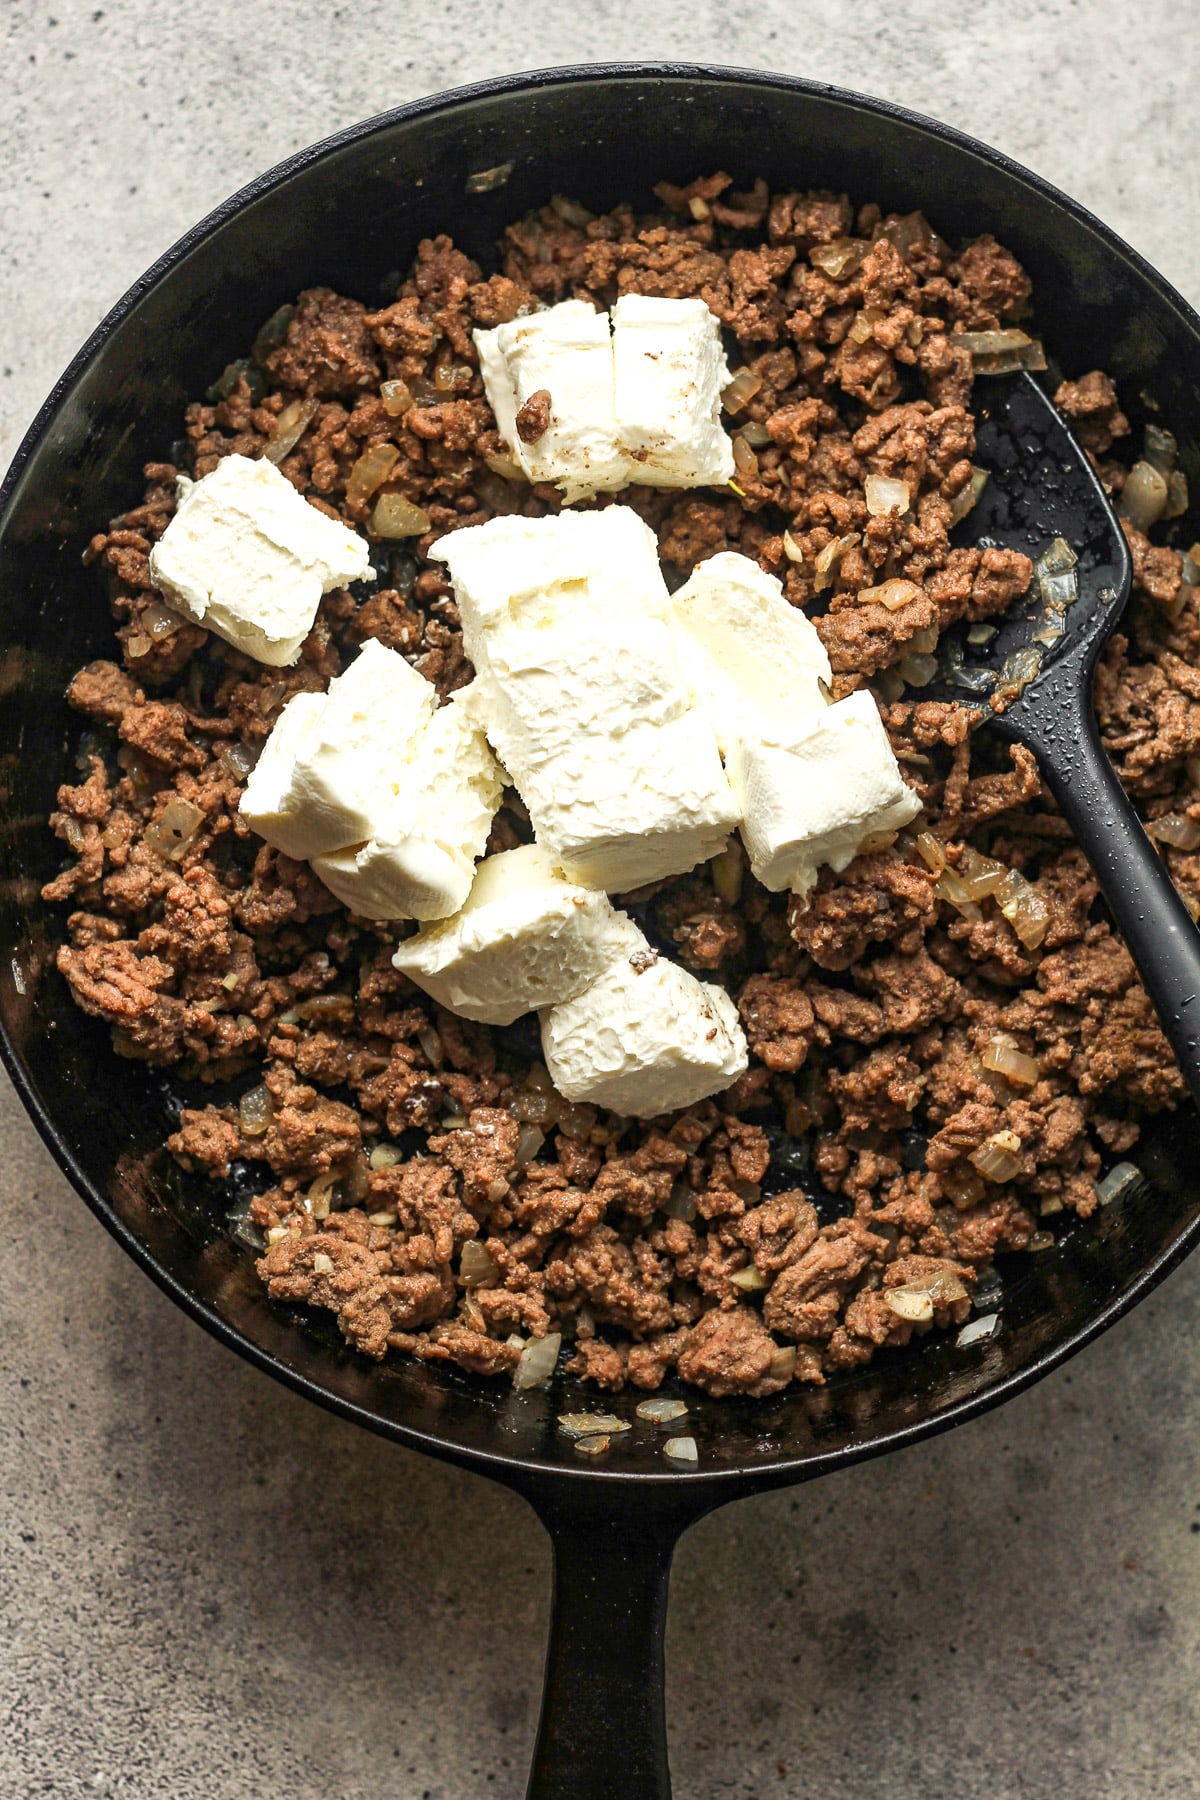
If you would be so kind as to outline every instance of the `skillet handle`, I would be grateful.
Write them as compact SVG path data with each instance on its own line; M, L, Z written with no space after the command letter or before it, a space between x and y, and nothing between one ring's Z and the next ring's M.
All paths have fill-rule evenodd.
M660 1509L650 1497L602 1493L596 1500L574 1483L565 1493L538 1495L533 1504L552 1539L554 1556L552 1611L541 1714L526 1800L670 1800L664 1685L664 1638L670 1565L679 1535L706 1508Z
M1193 1100L1200 1106L1200 934L1158 853L1144 829L1103 748L1086 686L1060 734L1071 741L1070 754L1054 755L1039 763L1041 777L1054 795L1092 867L1115 922L1137 967Z

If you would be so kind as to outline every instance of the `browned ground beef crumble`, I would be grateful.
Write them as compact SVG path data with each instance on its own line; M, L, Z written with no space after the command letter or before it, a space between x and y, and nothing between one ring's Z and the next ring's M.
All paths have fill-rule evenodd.
M949 335L1024 319L1031 285L1015 259L987 235L955 253L934 234L831 194L733 194L719 175L659 191L661 214L590 217L560 201L508 228L491 278L444 237L424 242L394 301L378 311L319 287L268 323L249 362L225 372L222 396L191 406L176 464L201 477L229 453L260 454L284 408L305 396L320 406L281 469L312 502L365 530L371 501L346 495L356 460L381 443L399 452L388 487L425 508L431 527L418 541L374 544L375 591L329 594L295 668L266 669L187 622L164 636L147 554L173 513L176 466L149 464L144 502L94 538L87 553L107 575L123 660L81 670L69 699L99 729L85 743L86 780L61 789L52 825L76 857L45 893L72 906L58 965L83 1009L111 1023L116 1051L240 1093L265 1081L271 1104L250 1136L234 1099L184 1108L170 1150L219 1184L235 1164L262 1170L251 1218L270 1237L258 1267L273 1297L332 1309L347 1340L372 1358L394 1349L490 1375L513 1368L520 1338L560 1328L574 1344L570 1368L607 1389L656 1387L671 1370L713 1395L762 1395L860 1363L917 1331L884 1302L885 1290L947 1269L970 1288L999 1252L1024 1249L1048 1214L1090 1212L1101 1162L1136 1143L1138 1110L1174 1105L1182 1086L1128 955L1098 906L1096 884L1025 752L973 743L965 710L899 693L894 668L918 633L995 615L1029 587L1029 560L1006 550L951 547L949 506L971 475L973 363ZM622 494L656 530L670 581L727 547L755 557L815 619L842 695L872 679L893 745L953 866L969 842L1024 872L1051 907L1045 943L1028 951L990 899L972 920L943 903L909 833L820 880L809 906L763 891L730 860L660 885L631 904L654 940L734 994L748 1035L751 1067L719 1098L646 1125L558 1101L541 1066L533 1021L491 1031L446 1014L390 967L397 932L350 916L307 869L256 840L236 812L247 765L292 693L323 688L368 637L399 650L446 695L470 679L453 598L429 547L443 532L505 514L545 515L561 504L554 488L509 481L470 333L572 295L609 305L620 292L703 297L761 385L737 413L739 490ZM1107 747L1145 815L1200 810L1184 765L1200 748L1200 621L1177 554L1132 532L1136 602L1105 657L1095 697ZM1114 488L1124 476L1108 452L1130 430L1106 375L1064 382L1056 398ZM201 829L175 861L160 855L145 832L179 798L201 810ZM1001 1031L1039 1062L1037 1085L1021 1089L983 1068L980 1052ZM1019 1173L1005 1184L984 1182L969 1154L1001 1126L1020 1137ZM905 478L917 497L909 517L867 517L862 484L870 472ZM918 583L919 595L895 613L855 595L893 575ZM493 850L528 838L525 810L511 794L492 831ZM810 253L854 232L863 242L834 280ZM818 594L813 563L836 536L861 533ZM470 1289L459 1278L463 1243L484 1243L492 1272ZM1183 893L1200 899L1200 855L1165 851ZM545 395L523 409L522 435L544 429ZM969 1301L938 1302L933 1325L960 1321Z

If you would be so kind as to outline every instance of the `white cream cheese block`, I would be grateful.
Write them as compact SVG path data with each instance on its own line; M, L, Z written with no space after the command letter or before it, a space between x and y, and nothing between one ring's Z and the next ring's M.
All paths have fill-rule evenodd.
M503 774L490 750L476 710L476 684L455 694L430 720L403 766L392 771L391 794L367 842L312 857L313 870L338 898L360 916L376 920L442 919L457 911L466 900L502 794Z
M701 299L670 299L628 294L618 298L612 313L615 407L618 437L631 463L627 480L666 487L725 486L736 472L731 441L721 424L721 396L730 379L717 318Z
M540 845L529 844L488 857L479 863L467 902L455 916L427 927L400 945L392 962L435 1000L458 1015L487 1024L508 1025L523 1014L576 997L625 949L630 954L645 941L626 915L615 910L605 894L564 880Z
M643 1118L686 1107L725 1089L748 1066L747 1048L734 1004L722 987L701 982L678 965L645 947L616 959L580 996L543 1011L541 1019L543 1054L555 1088L572 1102L589 1102L623 1114Z
M905 784L871 693L858 691L799 722L792 734L773 739L739 735L727 755L727 770L742 813L742 833L754 875L767 889L805 893L814 885L821 864L840 872L858 854L863 842L877 833L899 829L921 810L920 798Z
M785 599L781 583L751 559L736 552L722 552L699 564L671 601L682 661L698 698L706 706L721 749L725 753L739 729L763 729L769 720L771 733L789 730L801 716L826 709L832 673L827 653L811 621Z
M239 810L252 828L283 853L302 859L362 842L373 835L387 813L405 769L437 708L437 691L397 653L370 639L356 658L323 695L299 694L286 705L245 788Z
M528 809L539 841L569 879L619 892L687 870L720 851L738 816L706 713L694 704L678 656L654 536L631 509L613 506L602 511L538 519L503 518L450 534L436 547L450 569L468 650L479 674L489 737Z
M150 577L174 607L261 663L280 667L294 663L315 619L322 595L335 587L365 578L370 572L368 545L355 531L311 506L272 463L235 454L224 457L214 470L195 483L181 481L177 511L150 554Z
M570 300L474 335L487 396L512 457L529 480L557 482L567 503L637 483L670 487L726 484L735 473L731 442L720 423L720 397L729 379L717 318L700 299L664 299L631 295L620 298L611 316L579 300ZM534 393L549 393L549 422L537 437L525 443L517 427L517 414Z
M614 409L614 374L609 317L585 301L571 300L474 335L487 396L512 457L530 481L558 482L567 502L627 485L627 461L618 442ZM529 444L522 440L515 421L518 410L540 389L551 395L550 420L546 430Z

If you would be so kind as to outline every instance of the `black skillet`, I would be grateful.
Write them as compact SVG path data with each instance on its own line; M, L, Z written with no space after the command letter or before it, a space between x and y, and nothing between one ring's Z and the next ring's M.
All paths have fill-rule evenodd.
M52 966L63 918L37 897L59 860L44 823L59 782L72 776L79 726L61 700L71 672L112 645L95 574L79 564L89 533L139 492L141 463L170 451L184 404L247 346L264 317L303 286L323 282L370 299L411 259L419 236L445 230L487 264L503 223L559 191L600 209L624 197L645 206L650 182L725 167L741 186L762 173L775 188L825 186L902 211L921 208L952 238L993 230L1034 275L1040 328L1068 374L1105 366L1135 405L1156 406L1178 436L1194 491L1200 483L1200 320L1170 287L1104 227L1048 185L966 137L880 102L779 76L670 65L565 69L492 81L385 115L302 152L228 202L154 266L101 325L51 394L18 454L4 490L0 540L0 1001L6 1066L48 1145L88 1205L161 1287L214 1334L297 1391L374 1430L507 1483L531 1501L555 1540L555 1615L531 1793L541 1800L668 1795L661 1650L668 1570L677 1535L707 1511L745 1494L818 1475L955 1425L1022 1389L1089 1341L1152 1288L1200 1237L1200 1187L1190 1114L1151 1120L1137 1154L1153 1185L1008 1273L999 1338L967 1350L929 1339L820 1389L742 1405L689 1397L700 1460L695 1472L668 1469L653 1433L639 1430L600 1467L585 1467L553 1422L565 1405L595 1402L572 1382L529 1396L412 1364L366 1365L324 1330L272 1308L199 1183L182 1176L160 1149L171 1117L171 1089L146 1069L114 1060L105 1031L76 1012Z

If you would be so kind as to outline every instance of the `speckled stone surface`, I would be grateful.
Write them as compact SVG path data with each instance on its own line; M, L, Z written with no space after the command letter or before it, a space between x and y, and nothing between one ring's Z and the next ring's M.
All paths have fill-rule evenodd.
M213 1344L154 1290L71 1195L5 1087L0 1117L0 1794L292 1800L519 1800L534 1727L549 1573L548 1546L524 1505L488 1484L394 1449L308 1407ZM1200 1264L1195 1263L1074 1365L1006 1409L941 1440L795 1493L764 1497L718 1514L687 1537L676 1562L669 1641L672 1752L679 1800L948 1796L963 1800L1126 1800L1200 1793L1200 1399L1196 1391ZM1115 225L1194 299L1200 298L1199 44L1176 0L1022 0L951 7L942 0L656 1L443 0L442 5L191 0L189 6L10 0L0 11L0 465L71 352L112 301L181 230L245 180L296 147L388 105L484 74L561 61L691 55L797 71L890 96L976 132L1063 185Z

